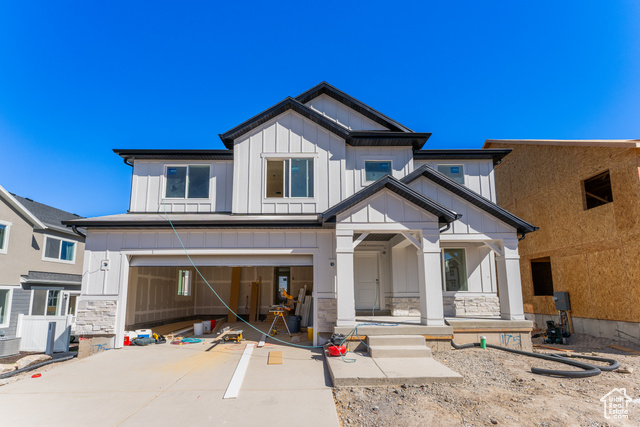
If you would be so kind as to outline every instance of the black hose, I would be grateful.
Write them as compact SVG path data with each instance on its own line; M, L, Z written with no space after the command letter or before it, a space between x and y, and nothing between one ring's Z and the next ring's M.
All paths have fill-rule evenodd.
M558 354L551 354L552 356L561 357L568 357L585 359L590 360L597 361L610 364L607 366L593 365L598 367L602 371L613 371L619 368L621 364L617 360L613 359L582 355L565 353L560 353Z
M522 355L565 364L583 369L583 371L553 370L532 367L530 372L537 374L544 375L568 377L569 378L582 378L596 376L601 373L601 369L596 366L571 360L555 355L551 355L522 351L494 345L490 344L486 344L487 347ZM462 349L474 347L479 347L481 343L472 343L461 345L456 344L452 339L451 344L455 349Z
M72 358L77 357L77 353L71 355L58 358L53 358L43 362L12 371L0 375L0 379L8 378L21 373L26 372L37 369L43 366L53 363L60 362L72 359Z

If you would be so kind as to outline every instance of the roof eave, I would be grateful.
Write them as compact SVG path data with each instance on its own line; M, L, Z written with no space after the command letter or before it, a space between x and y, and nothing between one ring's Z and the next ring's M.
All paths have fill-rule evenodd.
M30 211L22 204L10 193L6 189L0 185L0 196L12 207L22 214L35 228L42 229L48 229L47 225L40 220Z

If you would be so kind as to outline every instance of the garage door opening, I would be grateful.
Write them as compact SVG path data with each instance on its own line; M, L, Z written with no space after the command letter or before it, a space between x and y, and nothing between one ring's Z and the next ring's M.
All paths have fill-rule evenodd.
M139 260L130 266L125 325L125 330L142 329L196 319L204 320L225 317L230 313L208 286L192 265L139 265L152 263L150 260L143 262ZM306 289L306 295L312 295L313 287L313 266L283 264L279 266L198 266L199 271L224 302L234 308L237 300L237 312L244 320L249 320L250 307L255 306L256 301L252 301L252 284L259 283L259 320L267 319L271 305L283 303L278 297L278 282L285 278L288 293L297 299L301 289ZM240 271L239 285L232 285L233 270ZM232 290L238 294L232 298ZM159 259L154 259L153 263L158 263Z

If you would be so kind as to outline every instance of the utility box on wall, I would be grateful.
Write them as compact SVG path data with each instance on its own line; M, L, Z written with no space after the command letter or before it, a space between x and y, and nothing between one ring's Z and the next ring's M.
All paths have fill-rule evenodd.
M554 292L554 296L553 299L555 303L556 310L561 311L570 311L571 309L569 297L569 293L567 292Z

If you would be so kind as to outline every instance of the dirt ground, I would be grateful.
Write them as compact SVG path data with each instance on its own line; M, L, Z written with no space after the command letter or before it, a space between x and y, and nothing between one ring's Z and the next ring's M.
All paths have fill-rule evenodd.
M607 347L612 341L580 335L573 335L570 345L556 347L572 349L577 353L617 359L624 368L629 368L633 373L604 372L598 376L581 379L559 378L532 374L530 370L532 366L551 369L577 369L539 359L508 353L493 349L483 350L479 348L434 352L434 358L465 377L461 384L436 384L417 386L336 388L333 392L342 426L489 426L493 425L520 426L635 426L640 425L640 356L635 356ZM626 388L627 395L635 401L628 403L629 420L606 419L604 415L604 403L599 399L615 388ZM536 349L536 352L554 353L553 350Z

